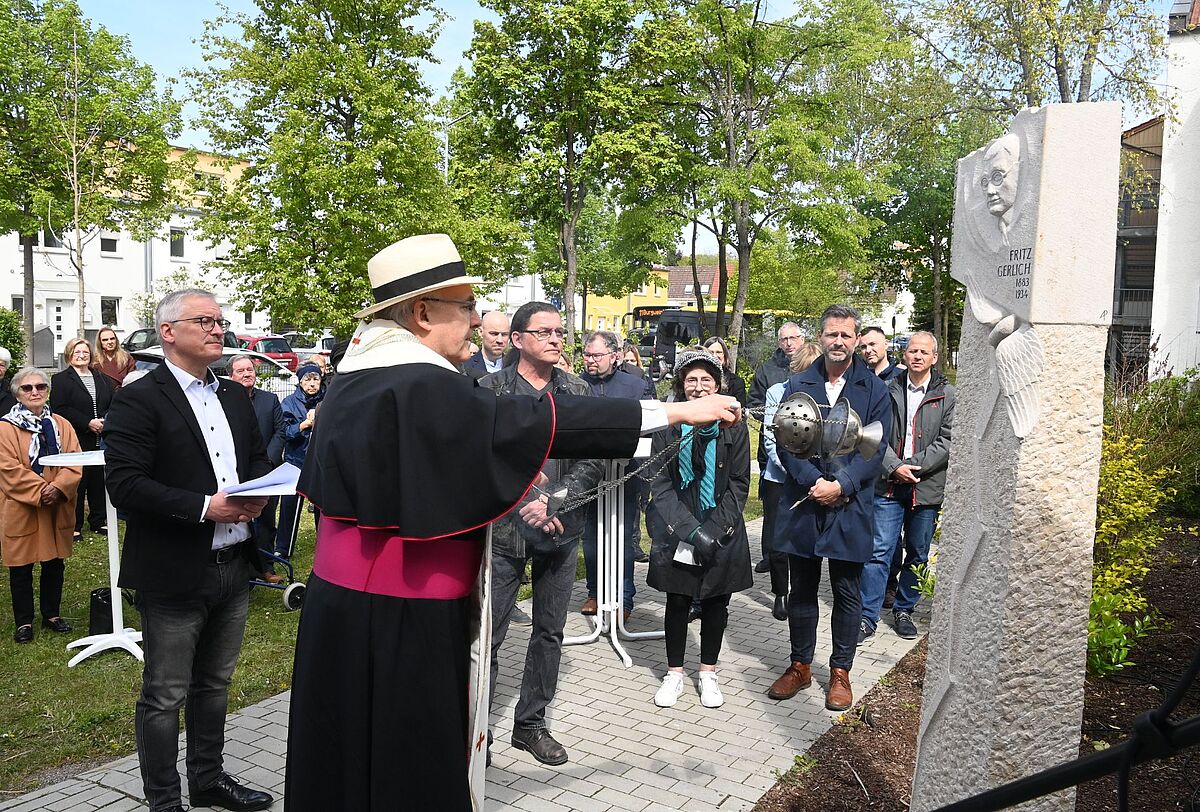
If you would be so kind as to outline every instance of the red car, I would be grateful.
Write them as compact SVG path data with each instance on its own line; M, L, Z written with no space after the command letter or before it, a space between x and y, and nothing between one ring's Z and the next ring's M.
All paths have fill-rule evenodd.
M238 336L242 341L244 348L266 355L286 365L291 372L295 373L299 365L299 357L285 337L278 336Z

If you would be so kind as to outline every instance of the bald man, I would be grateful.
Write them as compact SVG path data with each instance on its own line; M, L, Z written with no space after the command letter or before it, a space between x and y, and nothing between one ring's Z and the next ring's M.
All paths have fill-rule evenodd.
M498 371L502 368L504 355L509 345L510 321L507 315L499 311L490 311L482 317L482 321L479 331L481 338L481 349L464 363L462 371L476 379Z

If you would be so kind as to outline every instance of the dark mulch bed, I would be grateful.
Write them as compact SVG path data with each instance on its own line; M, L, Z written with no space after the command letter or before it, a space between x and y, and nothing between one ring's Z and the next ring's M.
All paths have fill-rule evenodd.
M820 738L755 806L756 812L884 810L900 812L909 808L927 646L923 640L866 697ZM1155 564L1145 583L1145 594L1165 622L1140 643L1133 655L1137 663L1108 678L1087 678L1080 753L1087 754L1127 739L1135 717L1159 705L1200 648L1200 542L1194 535L1170 534L1157 552ZM1130 810L1200 812L1200 747L1169 758L1141 765L1131 772ZM1117 808L1116 777L1110 776L1080 786L1075 812L1108 812ZM1200 685L1194 685L1173 718L1179 721L1200 714Z

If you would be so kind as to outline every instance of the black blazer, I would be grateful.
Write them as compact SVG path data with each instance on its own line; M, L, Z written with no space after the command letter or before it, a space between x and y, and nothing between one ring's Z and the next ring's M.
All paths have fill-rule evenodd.
M284 417L279 397L273 393L256 388L251 398L260 433L266 445L267 456L272 466L278 466L282 461L284 446Z
M89 422L96 417L105 418L110 408L114 392L110 379L99 370L93 370L93 379L96 389L96 395L94 407L92 398L77 372L70 367L51 376L49 404L52 412L65 418L75 431L83 451L95 450L98 446L98 436L88 426Z
M210 559L215 523L200 520L205 497L220 491L199 426L183 391L165 364L161 364L148 375L122 388L108 413L105 428L107 486L114 506L128 513L119 580L120 586L183 594L196 587ZM227 417L235 445L238 476L242 482L262 475L271 470L255 414L243 386L219 377L217 395ZM240 544L242 554L256 571L259 565L253 539Z

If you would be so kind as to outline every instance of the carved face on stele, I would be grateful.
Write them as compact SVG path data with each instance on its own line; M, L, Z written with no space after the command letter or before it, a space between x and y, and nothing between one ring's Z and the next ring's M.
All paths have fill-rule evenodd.
M993 216L1002 217L1012 208L1016 201L1019 173L1020 143L1016 135L1010 133L993 142L984 154L983 161L983 173L980 179L980 185L984 193L988 210Z

